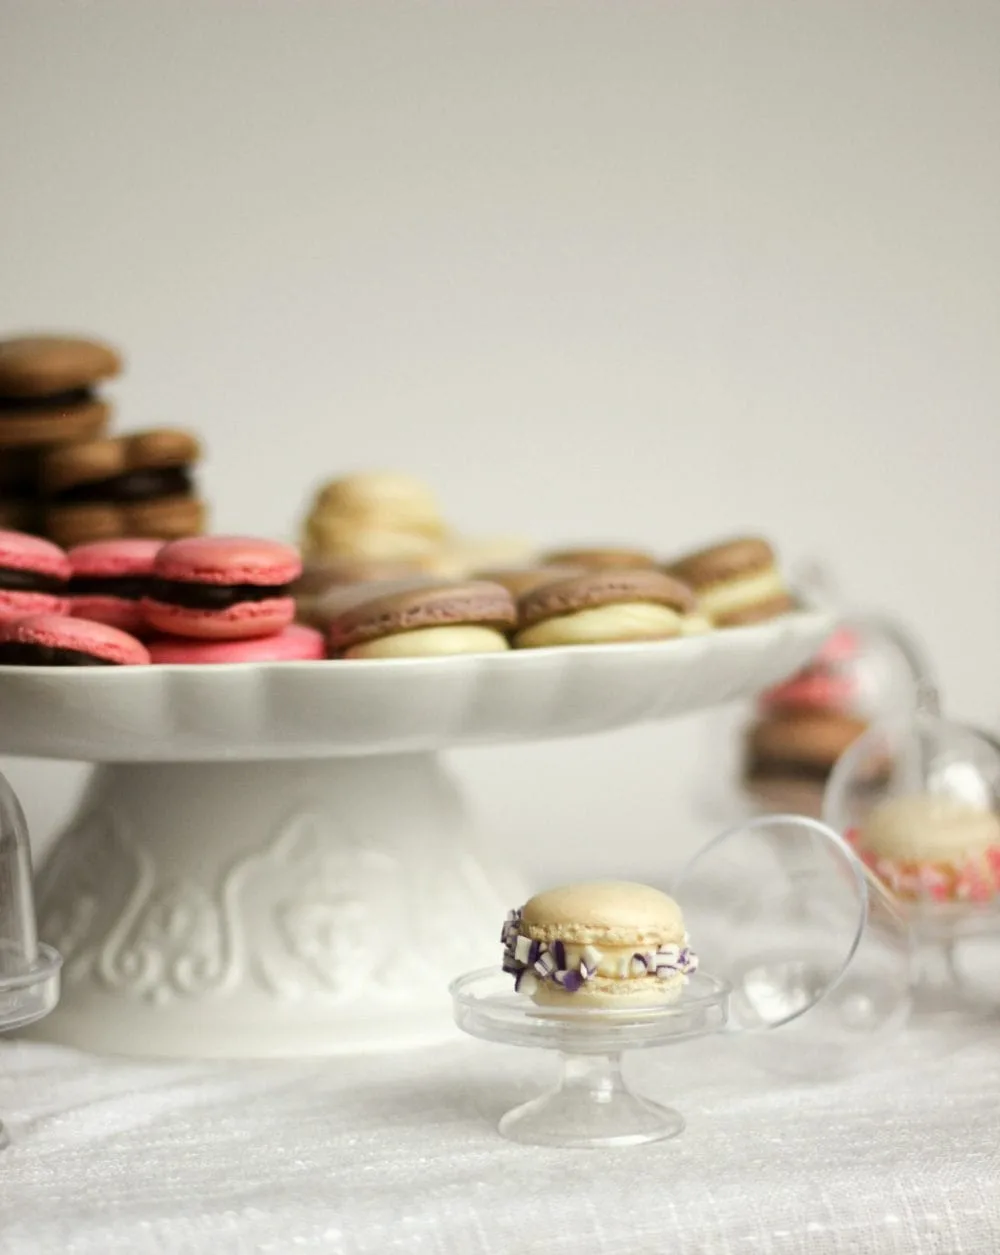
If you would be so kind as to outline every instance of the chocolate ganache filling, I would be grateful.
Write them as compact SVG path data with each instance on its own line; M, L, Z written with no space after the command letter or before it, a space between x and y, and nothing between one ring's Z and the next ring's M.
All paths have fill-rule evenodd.
M61 410L83 405L93 400L93 395L89 389L81 388L43 396L19 397L0 397L0 418L6 413L20 416L35 411Z
M129 600L138 600L143 597L151 595L153 586L152 576L128 575L119 577L105 576L75 576L71 579L68 590L69 595L88 596L111 596Z
M20 641L0 641L0 664L7 665L44 666L107 666L116 665L108 660L77 650Z
M188 467L136 470L120 476L75 485L55 493L53 500L62 503L117 502L130 502L147 500L170 496L189 496L193 491L193 483Z
M60 578L25 569L0 567L0 590L22 592L50 593L55 594L65 591L67 582Z
M289 585L275 586L264 586L251 584L221 585L155 579L149 596L160 602L185 608L207 610L223 610L240 603L265 601L274 598L281 598L289 595Z

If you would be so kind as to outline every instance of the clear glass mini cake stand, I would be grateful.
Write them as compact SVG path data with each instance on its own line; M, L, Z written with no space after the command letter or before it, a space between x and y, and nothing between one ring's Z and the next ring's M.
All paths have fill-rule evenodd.
M499 1132L510 1140L530 1144L577 1148L631 1146L675 1137L685 1128L681 1113L633 1092L624 1079L621 1066L623 1053L641 1048L661 1047L717 1031L726 1026L728 991L726 983L702 972L693 974L675 1002L655 1007L629 1010L539 1006L514 991L510 975L489 967L462 976L451 984L456 1023L471 1036L509 1045L532 1046L558 1052L559 1075L555 1086L544 1094L512 1109L499 1120Z
M638 1145L675 1136L684 1129L681 1115L632 1092L621 1077L621 1057L627 1050L671 1044L724 1029L738 1035L740 1046L769 1071L819 1080L861 1067L898 1032L910 1010L911 932L900 911L843 840L823 824L804 817L776 815L756 818L715 838L677 877L671 889L680 904L701 966L674 1003L642 1011L539 1007L513 990L512 977L494 968L469 973L451 984L456 1022L469 1034L497 1043L540 1047L559 1053L559 1077L554 1089L508 1112L498 1124L501 1135L531 1144L589 1148Z
M37 941L30 852L27 828L20 804L6 779L0 775L0 1032L18 1029L41 1018L54 1008L59 998L60 957L55 951ZM0 1120L0 1149L10 1142Z
M942 718L937 691L927 682L920 685L912 712L877 723L839 759L824 795L824 819L852 842L872 809L892 798L926 793L1000 815L1000 746L989 735ZM943 882L929 866L924 876L917 876L914 863L912 882L900 895L899 908L908 918L915 936L914 1003L920 1014L937 1015L995 1011L1000 1002L1000 853L993 853L993 861L973 864L951 884Z

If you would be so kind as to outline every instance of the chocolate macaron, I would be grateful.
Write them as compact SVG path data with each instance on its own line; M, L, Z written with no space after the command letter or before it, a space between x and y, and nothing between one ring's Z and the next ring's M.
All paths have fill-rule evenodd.
M834 711L782 711L767 715L752 726L747 733L744 773L745 788L767 807L819 816L824 786L839 757L867 729L864 721Z
M158 428L113 438L84 441L49 451L41 460L41 486L48 499L46 526L49 536L66 545L126 537L180 538L202 532L206 509L196 495L191 468L201 455L199 440L184 429Z
M517 617L514 600L504 587L481 581L428 583L367 596L364 589L344 596L345 608L333 616L327 629L331 655L349 659L370 659L499 652L509 649L506 633L516 625Z
M697 606L693 594L682 582L656 570L635 569L631 570L596 570L568 577L536 587L518 600L518 630L512 644L519 648L662 640L688 634L687 620L696 615Z
M646 551L627 547L604 547L589 546L574 548L564 548L544 554L544 565L566 566L588 570L621 569L651 569L656 567L656 559Z
M697 596L701 610L716 626L735 626L765 621L794 609L795 604L777 567L774 550L767 541L756 537L743 537L717 544L688 555L671 563L667 568L668 572L691 587Z
M122 367L120 357L114 349L98 341L67 336L33 335L0 341L0 449L33 447L91 438L104 430L111 408L92 391L97 383L117 375Z

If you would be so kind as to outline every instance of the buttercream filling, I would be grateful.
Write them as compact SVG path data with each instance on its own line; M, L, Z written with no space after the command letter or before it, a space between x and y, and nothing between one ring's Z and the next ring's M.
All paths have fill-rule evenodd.
M686 933L681 945L665 943L652 950L637 950L632 946L598 946L566 943L558 939L548 942L533 940L521 933L521 911L512 909L504 922L501 939L504 949L503 970L514 976L516 991L529 995L537 990L540 983L547 982L558 986L567 993L573 993L600 977L617 980L633 980L686 981L698 968L698 959L689 946Z
M729 580L698 590L697 594L701 611L713 619L743 610L749 607L785 594L786 590L781 574L773 566L765 570L741 578Z
M445 625L419 629L393 634L351 647L344 652L343 656L350 659L407 657L496 652L506 651L509 647L505 636L493 628L477 625Z
M668 607L648 602L630 602L589 608L546 619L517 633L515 644L522 649L561 645L623 642L671 637L682 634L685 616Z

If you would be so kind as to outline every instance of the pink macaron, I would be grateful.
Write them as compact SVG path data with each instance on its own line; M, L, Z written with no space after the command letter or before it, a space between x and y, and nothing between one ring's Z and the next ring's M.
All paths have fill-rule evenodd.
M159 637L147 643L152 663L169 664L219 664L253 662L322 660L325 656L325 640L321 632L303 625L293 624L273 635L241 640L198 640L170 637Z
M201 536L170 542L158 552L154 566L155 583L151 595L141 600L141 612L147 624L164 634L210 640L234 640L273 635L292 623L296 607L288 589L301 573L301 560L295 548L275 541L231 536Z
M761 699L762 705L768 708L815 710L841 710L850 706L855 690L852 678L848 675L831 672L816 667L800 673L784 683L765 692Z
M0 664L31 666L63 666L140 665L150 663L149 653L139 641L130 635L106 624L55 614L37 614L0 625Z
M152 592L154 561L163 544L162 540L130 538L91 542L74 547L67 553L72 571L69 587L71 613L76 617L104 623L134 635L142 635L146 629L140 611L140 599Z
M29 614L64 614L67 610L66 590L71 568L65 552L47 540L16 531L0 531L0 623L7 623Z

